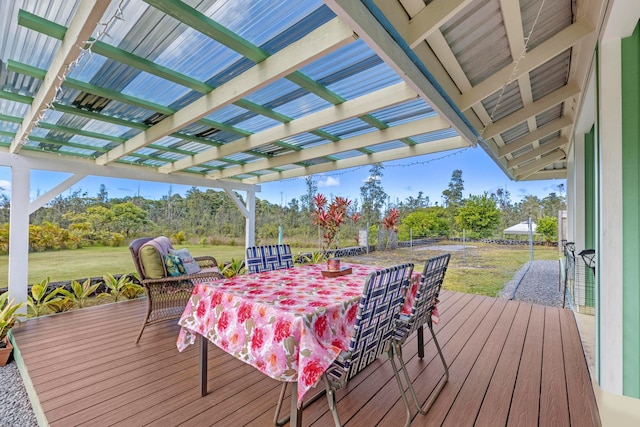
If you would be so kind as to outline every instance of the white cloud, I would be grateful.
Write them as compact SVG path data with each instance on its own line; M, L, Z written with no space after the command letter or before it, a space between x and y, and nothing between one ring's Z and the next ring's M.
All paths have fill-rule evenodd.
M318 188L331 187L340 186L340 182L339 178L335 178L330 176L326 176L324 180L322 179L317 182Z
M6 180L0 180L0 191L5 191L3 192L10 193L11 191L11 182Z

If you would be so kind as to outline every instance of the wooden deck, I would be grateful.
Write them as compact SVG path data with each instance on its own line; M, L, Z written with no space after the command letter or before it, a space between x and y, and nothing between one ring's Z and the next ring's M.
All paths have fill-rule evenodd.
M166 322L148 327L137 346L134 341L144 315L145 301L140 300L102 306L29 321L14 330L16 342L46 420L53 426L95 425L140 426L270 425L281 384L226 354L213 345L209 346L209 394L202 399L198 389L198 346L192 346L180 354L175 345L179 329L175 322ZM444 292L441 298L441 322L435 328L450 369L450 379L427 416L414 414L412 426L448 425L509 426L587 426L600 424L593 389L575 321L571 311L460 293ZM342 423L354 426L396 426L404 422L404 411L389 362L385 359L378 361L351 381L347 389L340 391L338 407ZM407 344L405 353L419 398L426 400L442 373L433 342L427 339L425 360L418 359L414 337ZM323 397L304 411L303 426L331 426L333 421Z

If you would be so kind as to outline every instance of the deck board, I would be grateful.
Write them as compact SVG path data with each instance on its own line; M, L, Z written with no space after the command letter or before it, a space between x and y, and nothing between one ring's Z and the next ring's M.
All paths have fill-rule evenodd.
M281 383L265 376L250 366L228 355L213 345L209 346L209 395L200 398L198 386L198 345L191 346L181 353L175 348L179 328L174 320L147 326L139 345L134 342L145 312L145 300L100 306L29 321L14 329L15 339L44 413L51 426L176 426L239 425L260 426L271 425ZM564 425L587 426L600 424L590 377L573 315L571 311L460 293L442 292L440 306L441 322L434 327L450 369L450 379L427 416L422 416L412 407L412 426L451 425ZM338 406L342 424L356 426L366 425L395 426L406 416L390 363L383 357L351 380L347 388L338 392ZM404 354L409 373L419 398L425 402L444 373L428 329L425 334L425 359L418 359L415 334L405 343ZM304 410L303 425L320 427L334 425L324 397ZM288 396L283 404L286 412L290 406Z

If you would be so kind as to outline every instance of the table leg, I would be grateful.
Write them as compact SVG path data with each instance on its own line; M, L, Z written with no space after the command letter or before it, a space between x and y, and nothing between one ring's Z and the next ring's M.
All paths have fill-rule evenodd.
M293 382L292 385L291 406L290 421L290 427L302 427L302 408L298 409L297 404L298 386L297 382Z
M205 336L200 336L200 357L199 366L200 388L201 396L203 397L207 395L208 392L207 387L207 380L208 358L208 340Z
M417 335L418 355L421 360L422 359L424 358L424 333L423 326L420 326L417 331Z

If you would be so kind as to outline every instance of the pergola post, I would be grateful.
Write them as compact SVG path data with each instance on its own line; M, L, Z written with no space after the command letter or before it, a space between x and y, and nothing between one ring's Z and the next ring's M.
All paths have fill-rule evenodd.
M9 299L26 303L28 291L28 266L29 244L29 208L30 186L30 169L26 167L15 166L11 167L11 192L9 257L8 280ZM26 305L21 308L20 312L26 313Z
M245 247L255 246L255 206L256 208L255 199L255 191L247 191L246 203L246 207L248 214L246 218L246 230Z

